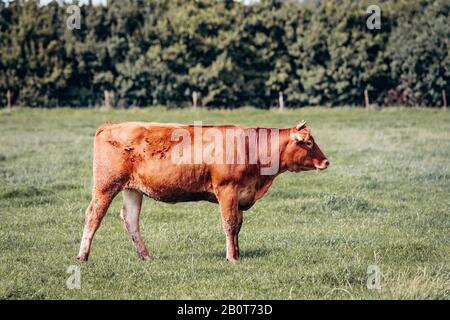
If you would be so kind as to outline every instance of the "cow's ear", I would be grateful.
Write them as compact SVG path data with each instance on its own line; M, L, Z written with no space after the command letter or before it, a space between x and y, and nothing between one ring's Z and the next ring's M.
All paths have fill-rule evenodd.
M301 121L297 124L295 128L299 131L305 128L306 128L307 124L306 121L303 120Z
M291 135L291 139L297 142L302 142L304 141L304 137L301 133L297 132L291 132L290 137Z

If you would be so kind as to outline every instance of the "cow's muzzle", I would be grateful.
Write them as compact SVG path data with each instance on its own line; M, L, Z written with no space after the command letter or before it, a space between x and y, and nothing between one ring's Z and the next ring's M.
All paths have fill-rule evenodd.
M325 159L320 162L314 164L316 168L316 169L320 170L324 170L328 168L330 165L330 161L327 159Z

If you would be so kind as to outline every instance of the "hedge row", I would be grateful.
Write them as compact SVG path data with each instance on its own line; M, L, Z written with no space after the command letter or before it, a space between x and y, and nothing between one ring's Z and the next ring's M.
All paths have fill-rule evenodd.
M81 6L81 29L70 30L67 26L67 8L52 4L40 7L37 0L11 2L8 6L0 0L0 92L3 104L6 90L12 89L14 103L29 106L90 106L102 104L105 89L114 93L112 103L116 106L189 105L194 91L199 92L201 104L210 107L235 107L250 105L266 108L276 105L279 92L284 92L286 105L293 107L309 105L362 105L364 89L369 91L372 101L382 105L392 104L438 106L442 104L441 91L450 92L450 2L446 0L409 0L376 2L381 9L381 29L369 30L366 25L368 17L367 7L375 1L338 0L334 1L295 1L265 0L250 6L232 0L108 0L108 7L89 5Z

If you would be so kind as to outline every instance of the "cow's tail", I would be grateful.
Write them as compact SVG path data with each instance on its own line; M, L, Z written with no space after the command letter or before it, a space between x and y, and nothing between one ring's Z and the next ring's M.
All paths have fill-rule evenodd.
M93 184L94 188L99 185L103 178L103 176L107 175L108 171L111 166L111 161L113 160L110 155L111 147L111 135L109 130L106 130L114 124L111 122L106 122L99 127L96 132L93 145Z
M96 137L100 134L107 128L114 124L113 122L109 121L104 123L97 129L96 133Z

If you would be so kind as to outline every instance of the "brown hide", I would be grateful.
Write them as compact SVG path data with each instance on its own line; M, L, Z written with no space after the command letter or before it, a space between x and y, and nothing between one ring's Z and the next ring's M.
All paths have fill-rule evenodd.
M93 199L86 213L86 224L79 256L79 260L87 260L92 239L113 198L122 190L128 190L124 195L124 206L122 210L122 219L142 259L149 259L148 252L140 236L138 218L143 194L156 200L171 203L204 200L220 204L224 228L227 238L227 259L235 262L239 257L239 249L237 237L242 223L242 211L250 209L257 200L263 197L272 184L275 177L286 171L296 172L317 169L325 169L330 164L316 144L305 123L290 129L245 128L234 126L186 126L175 124L166 124L129 122L117 124L107 123L98 128L95 138L94 149ZM272 175L263 175L260 170L269 164L263 162L258 151L262 143L259 138L263 131L269 135L276 132L279 139L268 139L267 144L275 143L269 150L270 155L279 158L277 169ZM243 149L240 150L238 141L228 149L229 143L216 144L206 132L218 134L224 137L230 132L239 132L249 135L256 134L257 149L251 148L250 137L243 140ZM200 145L202 150L212 150L211 154L218 155L213 162L195 158ZM190 159L184 163L174 163L174 155L189 155ZM173 133L180 130L190 135L191 139L180 138L174 139ZM191 152L180 152L181 141L189 145ZM235 162L227 163L228 155ZM244 149L244 155L236 162Z

